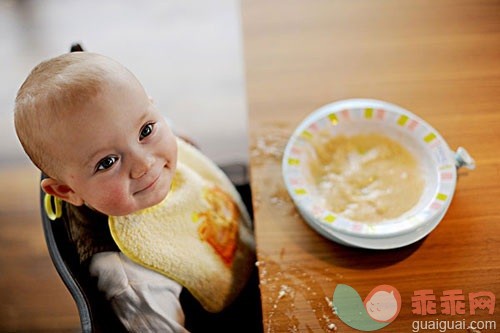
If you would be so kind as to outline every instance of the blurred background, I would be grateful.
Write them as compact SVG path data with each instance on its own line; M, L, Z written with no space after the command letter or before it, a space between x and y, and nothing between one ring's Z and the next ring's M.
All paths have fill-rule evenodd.
M14 134L12 123L12 107L17 90L33 67L41 61L68 51L71 43L78 42L87 50L110 56L129 68L141 81L160 109L173 121L175 126L188 133L208 155L220 163L245 161L247 157L243 65L239 3L233 0L216 0L207 2L174 0L141 2L137 1L69 1L55 0L43 1L19 0L0 2L0 71L3 82L0 87L0 149L3 163L10 160L22 160L24 156ZM224 150L219 149L224 142Z
M15 136L12 111L17 90L33 67L43 60L69 51L71 44L78 42L87 50L112 57L130 69L142 83L157 105L174 122L174 127L190 136L208 156L221 165L247 162L246 109L243 57L239 1L233 0L196 1L192 0L122 1L0 0L0 152L0 332L66 332L79 331L79 323L75 305L58 276L48 256L39 217L38 200L38 171L30 164Z

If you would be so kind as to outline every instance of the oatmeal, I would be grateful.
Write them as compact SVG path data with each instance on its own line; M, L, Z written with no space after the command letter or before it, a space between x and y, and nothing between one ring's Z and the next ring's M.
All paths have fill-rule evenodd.
M344 217L355 221L366 222L377 222L398 217L416 205L423 191L425 184L419 165L411 153L395 140L380 134L364 134L362 135L330 137L326 135L320 135L318 140L313 143L316 157L310 159L310 168L312 177L326 208Z

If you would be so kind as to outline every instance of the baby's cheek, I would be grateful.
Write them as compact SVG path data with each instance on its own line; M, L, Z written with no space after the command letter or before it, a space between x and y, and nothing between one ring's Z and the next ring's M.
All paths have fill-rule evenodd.
M108 215L123 215L123 212L133 209L130 202L128 194L120 187L108 187L106 191L102 197L99 204L101 207L100 211Z

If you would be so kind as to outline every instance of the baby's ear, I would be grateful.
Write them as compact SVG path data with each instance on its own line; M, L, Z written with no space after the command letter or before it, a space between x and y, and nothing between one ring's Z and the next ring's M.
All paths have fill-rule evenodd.
M41 186L44 192L55 197L57 197L72 204L76 206L80 206L84 204L83 199L71 189L68 185L61 182L52 178L46 178L41 181Z

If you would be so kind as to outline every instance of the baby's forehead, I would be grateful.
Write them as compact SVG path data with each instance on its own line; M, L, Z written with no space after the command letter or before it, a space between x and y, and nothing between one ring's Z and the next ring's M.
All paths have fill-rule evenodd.
M114 92L121 90L120 88L127 90L140 89L144 91L143 87L134 75L125 67L112 59L97 54L79 55L85 59L82 61L75 61L73 68L67 68L67 78L62 78L60 83L53 85L56 89L47 97L45 105L43 106L44 112L39 113L45 126L58 130L60 125L64 127L67 120L72 118L77 121L83 118L85 110L92 109L94 106L102 111L106 108L100 107L101 101L107 97L113 98ZM88 120L77 124L79 128L89 126Z

